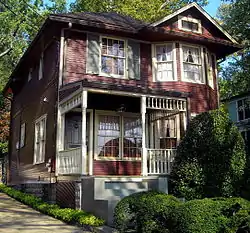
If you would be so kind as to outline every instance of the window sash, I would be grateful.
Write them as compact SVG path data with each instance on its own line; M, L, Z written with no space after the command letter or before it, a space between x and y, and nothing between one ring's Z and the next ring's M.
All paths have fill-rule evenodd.
M141 121L140 117L134 116L125 116L98 114L97 119L98 117L97 126L97 141L96 145L97 153L98 158L115 158L119 159L124 158L137 158L141 157L142 136L142 132Z
M46 137L46 116L47 115L43 116L35 122L35 137L34 154L34 164L36 164L43 163L45 160L45 155Z
M154 54L155 58L155 81L174 81L174 62L173 64L174 58L174 53L173 44L166 44L164 45L155 45L154 50L155 50Z
M250 119L250 103L248 103L248 98L243 99L239 100L237 102L238 121L249 119Z
M121 77L125 77L126 58L125 41L123 40L114 39L105 37L101 37L101 72L104 73L112 75L116 75Z

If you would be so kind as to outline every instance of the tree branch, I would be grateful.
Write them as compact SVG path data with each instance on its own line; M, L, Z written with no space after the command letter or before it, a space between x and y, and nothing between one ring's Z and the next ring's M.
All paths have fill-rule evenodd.
M0 54L0 58L8 54L12 49L12 45L11 43L11 47L7 49L3 52Z

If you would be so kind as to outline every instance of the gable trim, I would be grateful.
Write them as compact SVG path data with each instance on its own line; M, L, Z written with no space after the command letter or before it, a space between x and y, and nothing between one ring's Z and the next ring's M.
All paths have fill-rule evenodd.
M232 42L238 44L238 42L223 29L208 13L201 7L196 3L194 2L192 3L187 5L178 10L171 14L165 17L160 20L155 22L150 25L151 26L155 27L168 20L174 17L191 8L194 7L199 11L216 27Z

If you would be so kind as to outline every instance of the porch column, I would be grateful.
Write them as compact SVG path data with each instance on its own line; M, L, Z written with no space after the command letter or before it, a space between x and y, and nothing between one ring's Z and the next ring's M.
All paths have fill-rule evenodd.
M141 166L141 172L142 176L147 176L147 156L146 139L146 96L142 96L141 99L141 108L142 126L142 149Z
M86 124L87 106L87 90L83 90L82 93L82 141L82 157L81 161L82 175L86 175L87 173L87 150L86 137L86 133L87 129Z
M63 114L62 115L60 106L58 106L57 119L57 133L56 150L56 170L55 172L57 177L59 171L60 163L59 155L59 151L64 150L64 142L65 124L65 114Z

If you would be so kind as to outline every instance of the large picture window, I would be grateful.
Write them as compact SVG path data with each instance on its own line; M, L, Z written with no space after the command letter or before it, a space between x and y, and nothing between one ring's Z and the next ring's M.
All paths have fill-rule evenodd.
M102 37L101 48L101 72L103 73L115 75L122 77L124 76L125 72L125 42L126 41L113 39Z
M133 158L141 156L142 136L142 129L140 117L132 117L105 115L98 115L97 118L98 119L97 124L98 131L97 132L97 153L99 158L105 157L116 158Z
M184 46L183 44L182 49L182 53L183 73L183 79L186 81L193 82L204 83L202 71L202 64L201 49L198 47Z
M172 81L174 80L173 63L173 45L171 44L167 44L165 45L155 45L155 57L154 61L155 73L155 81Z

